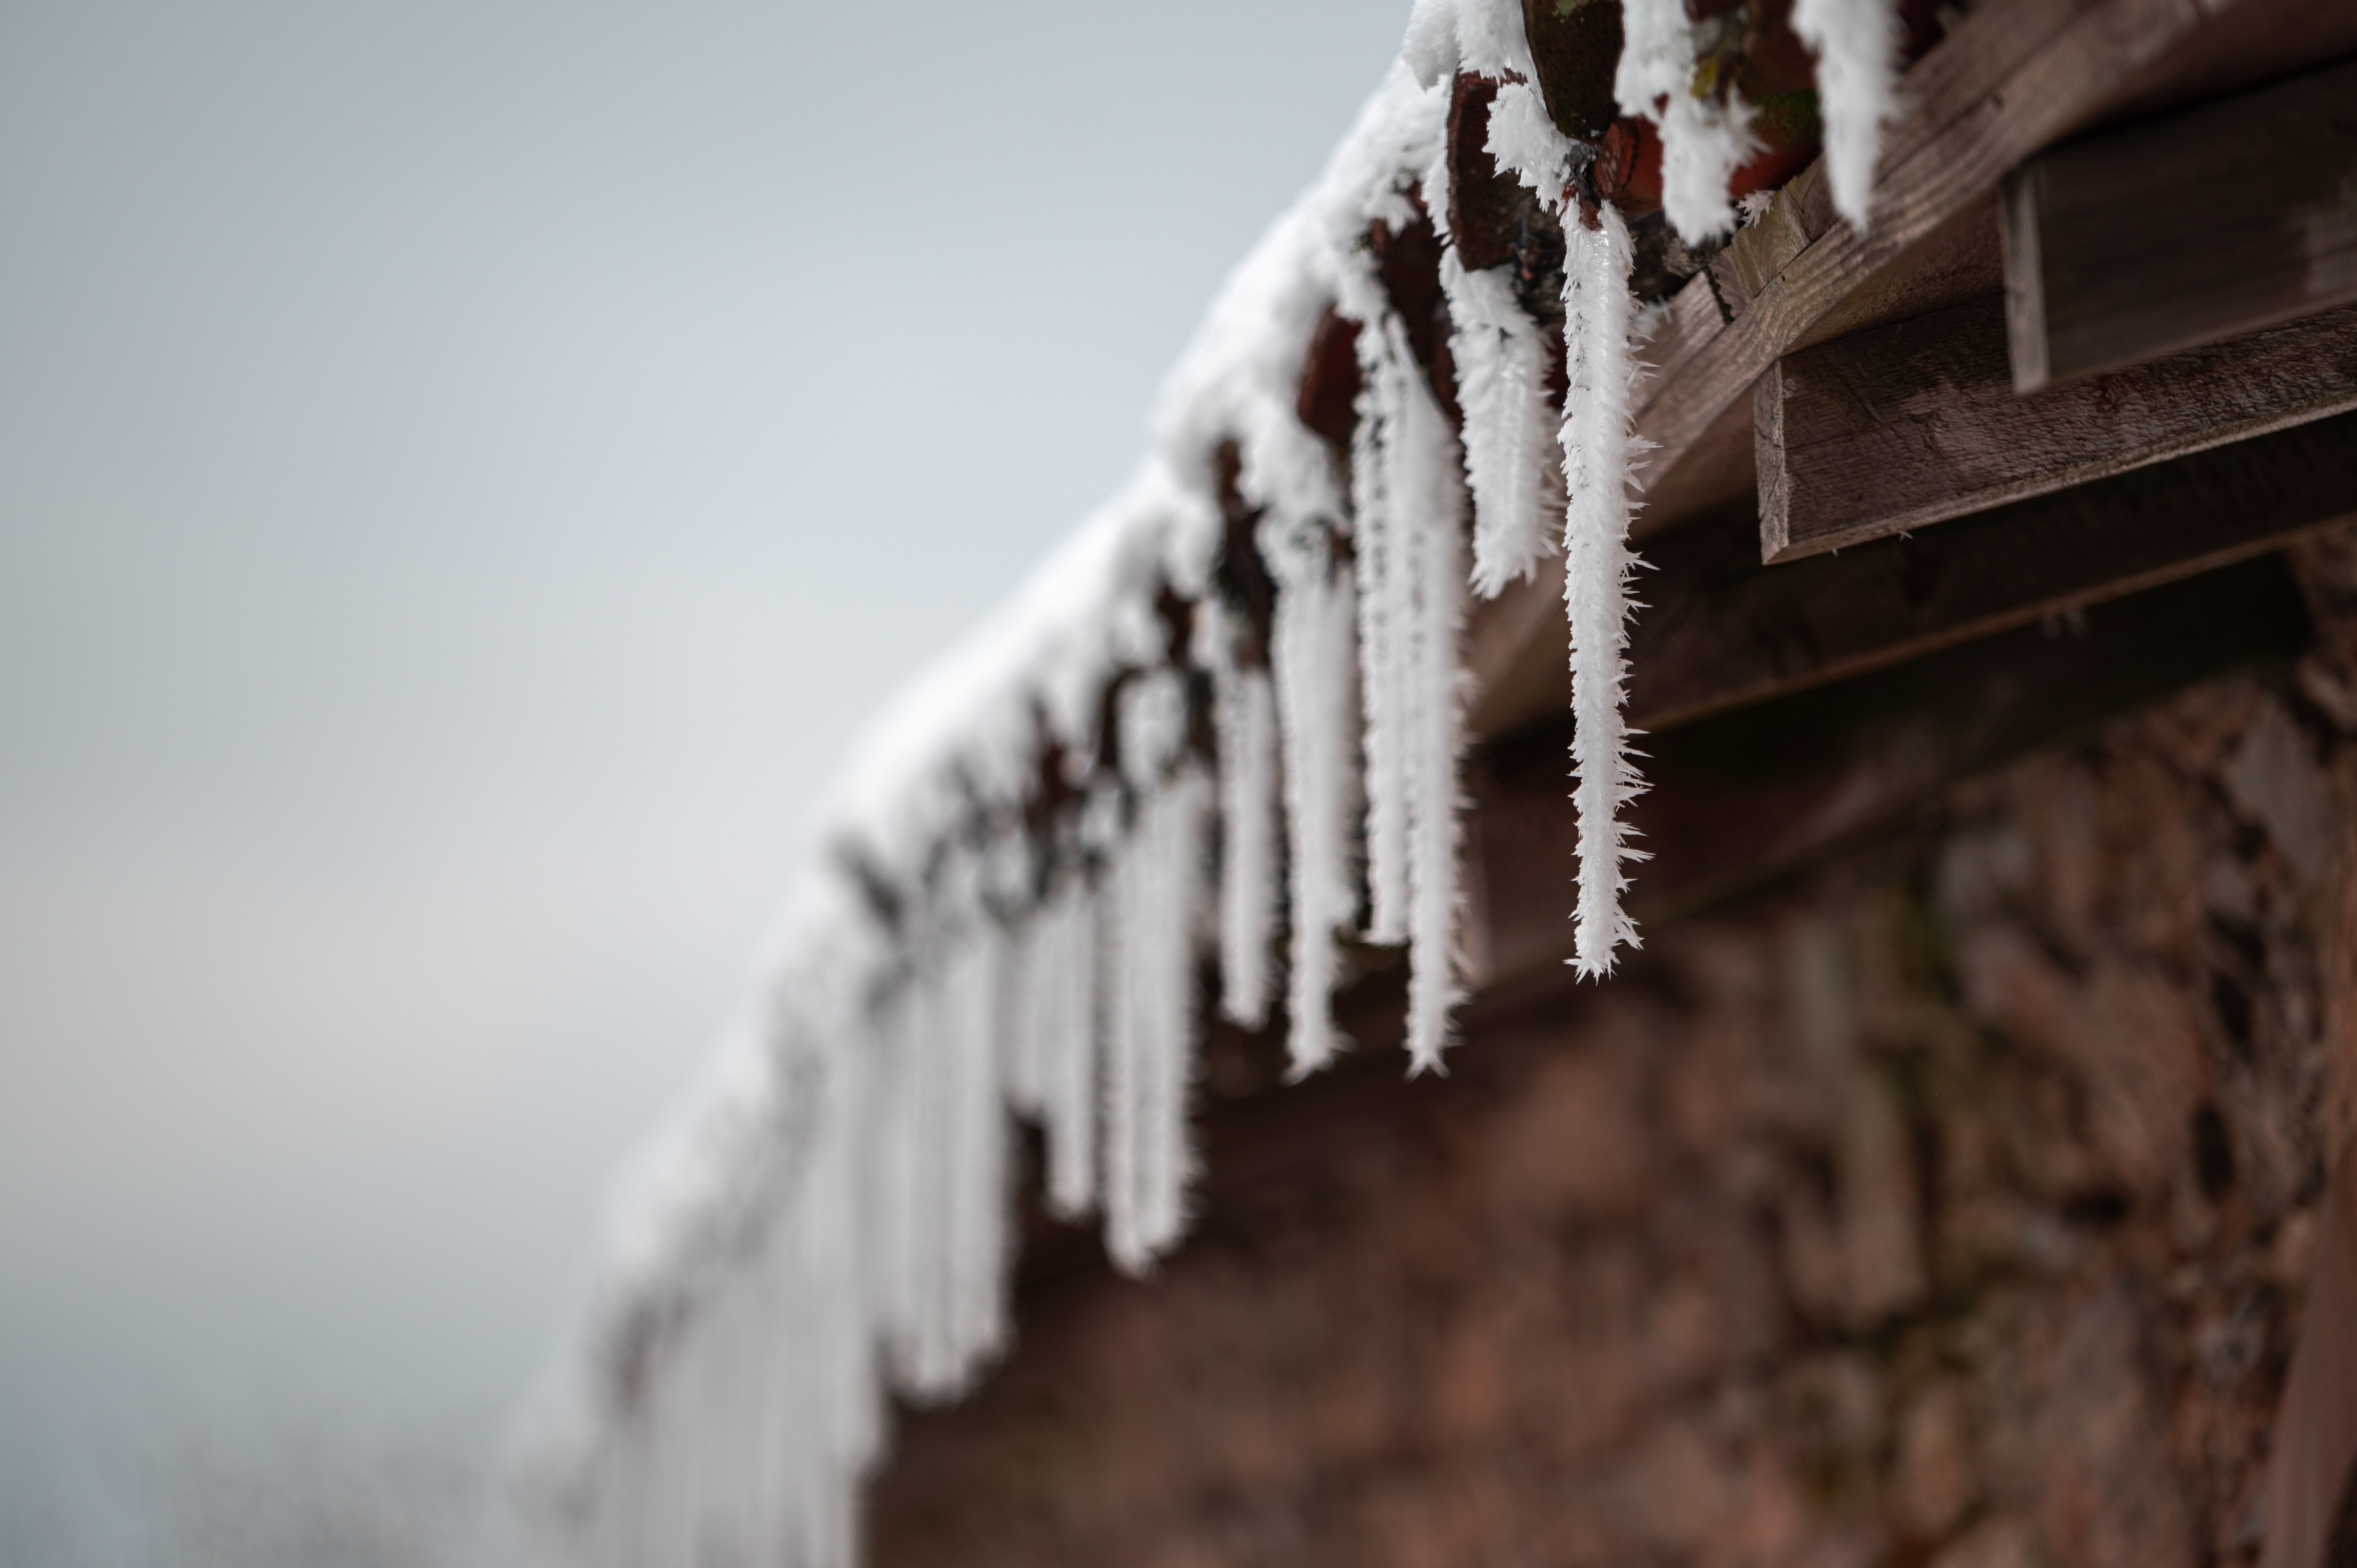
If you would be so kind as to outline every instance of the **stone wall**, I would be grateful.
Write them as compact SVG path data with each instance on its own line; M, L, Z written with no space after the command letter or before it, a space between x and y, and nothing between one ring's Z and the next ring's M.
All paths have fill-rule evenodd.
M2319 650L2300 661L2230 674L1950 791L1916 826L1770 889L1661 931L1610 983L1483 999L1444 1079L1404 1083L1388 1051L1304 1085L1212 1104L1202 1226L1151 1282L1119 1280L1071 1237L1039 1232L1018 1301L1019 1346L963 1406L907 1415L870 1510L876 1563L1219 1565L1929 1564L1941 1568L2167 1568L2255 1560L2269 1434L2296 1329L2325 1175L2352 1122L2354 1039L2348 723L2357 717L2328 614ZM2311 550L2309 585L2347 581L2338 546Z

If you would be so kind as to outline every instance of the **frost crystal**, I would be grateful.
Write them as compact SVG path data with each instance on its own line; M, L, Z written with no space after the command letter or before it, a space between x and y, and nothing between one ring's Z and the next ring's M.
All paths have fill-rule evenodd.
M1624 45L1615 81L1615 94L1624 113L1649 117L1659 126L1663 144L1663 207L1671 223L1686 241L1697 242L1729 232L1737 221L1728 193L1733 173L1759 149L1750 131L1752 110L1730 91L1723 104L1696 92L1695 48L1683 0L1623 0Z
M1630 579L1637 562L1628 544L1631 510L1629 489L1631 454L1631 392L1636 370L1631 350L1631 242L1621 215L1606 204L1595 227L1569 222L1565 286L1569 384L1561 438L1568 502L1565 527L1566 595L1570 628L1578 874L1574 964L1584 978L1610 972L1618 945L1639 946L1638 930L1620 907L1627 863L1645 857L1630 846L1620 810L1643 788L1628 749L1623 705Z

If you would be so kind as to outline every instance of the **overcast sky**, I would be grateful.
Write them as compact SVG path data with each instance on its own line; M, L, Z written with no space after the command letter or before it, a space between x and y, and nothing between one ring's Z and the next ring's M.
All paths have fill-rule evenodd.
M976 617L1129 468L1155 386L1226 271L1315 169L1396 50L1406 0L1201 0L1187 5L390 0L8 0L0 6L0 1557L59 1509L59 1455L250 1419L492 1420L527 1384L560 1327L613 1168L679 1084L727 1007L817 790L863 714Z

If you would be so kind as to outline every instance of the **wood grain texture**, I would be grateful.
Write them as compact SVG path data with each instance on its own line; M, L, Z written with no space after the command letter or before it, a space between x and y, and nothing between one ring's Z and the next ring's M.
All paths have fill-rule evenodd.
M2006 302L1994 296L1784 356L1759 383L1754 407L1762 557L1774 562L1841 548L2357 408L2357 307L2347 306L2169 358L2018 398L2007 360Z
M2357 414L2345 414L2010 505L1904 540L1893 538L1774 568L1760 565L1748 509L1665 540L1661 568L1645 577L1631 649L1630 710L1633 725L1653 733L2219 567L2357 517Z
M2088 137L2037 157L2007 179L2004 204L2007 283L2015 389L2025 392L2249 332L2357 298L2357 60L2346 62Z

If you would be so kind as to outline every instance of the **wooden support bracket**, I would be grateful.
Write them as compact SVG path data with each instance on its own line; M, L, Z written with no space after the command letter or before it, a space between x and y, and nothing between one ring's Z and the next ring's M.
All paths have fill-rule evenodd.
M2024 393L2272 326L2357 299L2357 59L2076 141L2034 159L2007 179L2001 209L2013 385Z
M1994 296L1850 336L1779 359L1754 390L1754 429L1763 561L1777 562L1863 542L2357 408L2357 306L2344 306L2249 336L2021 398L2015 394L2007 359L2004 298Z

